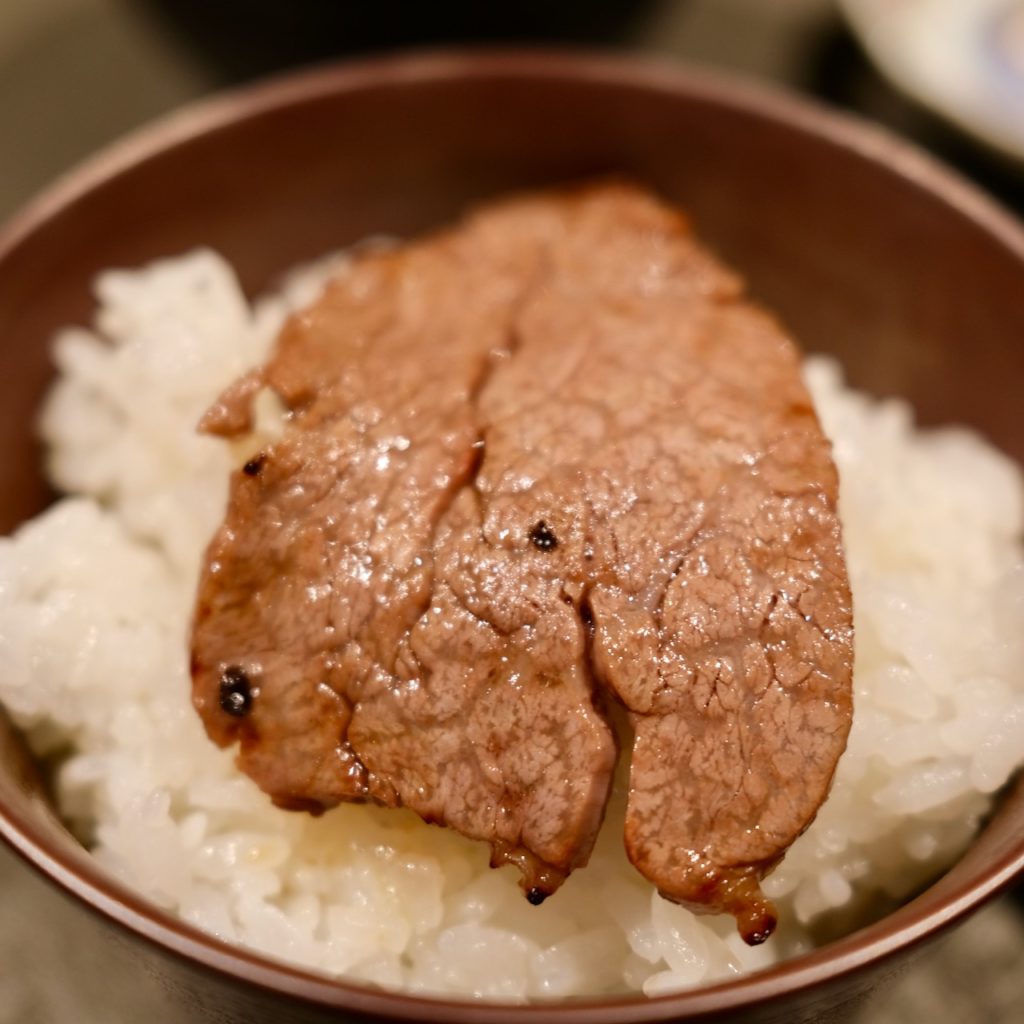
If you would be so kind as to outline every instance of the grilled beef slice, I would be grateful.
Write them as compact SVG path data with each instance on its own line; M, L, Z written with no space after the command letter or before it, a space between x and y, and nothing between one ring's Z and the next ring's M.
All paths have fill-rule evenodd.
M227 391L203 423L210 431L236 435L249 429L251 396L262 386L274 390L290 413L284 435L233 476L227 518L207 550L193 634L194 701L212 738L224 746L240 740L239 764L281 806L319 811L347 799L401 806L492 845L492 863L515 862L532 901L539 901L589 857L610 787L616 745L602 708L608 699L623 703L634 731L625 842L632 862L669 898L697 909L731 912L748 941L761 941L774 928L774 912L757 884L812 819L827 791L851 721L852 612L837 515L835 469L800 375L798 351L775 322L743 298L738 280L697 245L681 215L631 186L617 184L513 199L484 208L454 230L391 251L364 254L283 331L268 365Z

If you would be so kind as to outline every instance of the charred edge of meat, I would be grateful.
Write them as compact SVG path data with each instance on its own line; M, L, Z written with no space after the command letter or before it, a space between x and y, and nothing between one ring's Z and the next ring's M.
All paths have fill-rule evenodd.
M778 919L774 906L771 902L763 899L756 905L746 905L725 908L736 918L740 936L747 945L754 946L764 943L776 930Z
M291 794L283 794L271 796L272 803L282 810L307 813L314 817L321 817L328 808L321 802L313 799Z
M558 546L558 541L556 536L547 524L543 519L537 522L530 531L529 537L532 544L540 551L550 551L554 549Z
M534 906L540 906L547 898L551 894L538 887L531 887L525 895L529 903Z
M251 477L258 476L265 464L268 456L264 453L260 453L247 461L242 468L244 474Z
M754 946L762 944L775 932L778 921L778 914L773 902L762 894L756 875L745 875L726 882L722 909L736 919L738 932L747 945Z
M251 711L253 700L252 686L247 674L240 666L229 666L222 672L219 688L219 703L222 710L233 717L244 717Z
M776 918L768 918L760 929L748 932L744 932L741 936L747 945L754 946L762 944L774 933L777 923Z

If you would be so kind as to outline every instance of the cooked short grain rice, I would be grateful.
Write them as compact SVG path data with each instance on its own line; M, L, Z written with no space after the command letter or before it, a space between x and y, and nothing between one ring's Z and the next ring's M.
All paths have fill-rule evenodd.
M189 701L187 630L200 554L223 512L228 471L239 453L193 429L200 414L224 385L262 358L288 310L311 299L326 270L322 267L286 282L280 293L250 307L226 264L211 252L199 252L138 271L107 273L98 283L99 310L94 328L66 330L54 348L60 375L42 418L52 478L69 496L0 544L0 696L41 753L69 740L76 750L59 771L60 806L108 868L161 906L217 936L314 969L404 989L510 1000L633 990L654 994L761 967L809 947L814 925L869 912L879 896L903 899L957 856L1024 752L1024 553L1021 548L1024 490L1018 468L970 432L918 432L904 403L881 403L844 389L835 363L811 358L806 373L840 468L842 514L854 591L857 635L854 726L829 801L764 887L778 902L784 924L763 948L746 948L729 918L699 918L661 899L627 862L622 845L623 794L620 783L591 863L539 909L523 900L513 868L491 871L486 848L405 813L348 804L318 818L280 811L207 740Z

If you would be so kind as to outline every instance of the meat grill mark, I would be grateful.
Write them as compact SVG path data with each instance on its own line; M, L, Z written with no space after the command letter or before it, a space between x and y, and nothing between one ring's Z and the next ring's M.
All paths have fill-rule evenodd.
M283 806L321 810L345 799L411 806L422 817L491 843L493 864L513 863L530 902L551 892L589 855L607 796L615 745L605 714L606 697L622 701L632 719L633 751L626 843L632 862L672 900L734 914L747 941L759 941L774 928L774 912L757 887L823 800L849 724L849 607L835 516L834 471L802 385L792 346L773 323L740 300L737 283L694 244L676 214L627 186L499 203L457 230L388 254L361 258L318 304L287 327L268 366L229 389L204 422L224 434L244 429L257 377L275 390L292 413L284 437L235 478L226 526L211 545L197 609L193 656L195 703L215 741L242 741L240 764ZM216 664L259 664L262 692L245 727L210 713ZM238 483L258 473L258 489Z

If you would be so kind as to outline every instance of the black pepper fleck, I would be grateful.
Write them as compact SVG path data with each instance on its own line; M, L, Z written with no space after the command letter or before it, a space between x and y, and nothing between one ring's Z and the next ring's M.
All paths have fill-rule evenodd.
M219 693L219 702L222 710L233 717L245 717L251 709L253 700L250 680L245 671L239 666L229 666L223 672L220 680Z
M545 551L550 551L557 547L558 543L556 536L544 520L539 520L531 530L529 536L532 543L538 550Z
M266 454L260 453L245 463L243 467L243 472L249 476L257 476L261 471L266 461Z
M529 889L526 895L528 901L531 905L538 906L542 904L549 894L539 888L536 887Z

